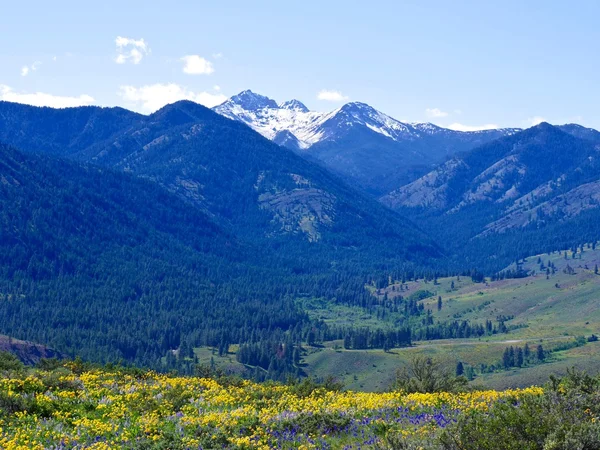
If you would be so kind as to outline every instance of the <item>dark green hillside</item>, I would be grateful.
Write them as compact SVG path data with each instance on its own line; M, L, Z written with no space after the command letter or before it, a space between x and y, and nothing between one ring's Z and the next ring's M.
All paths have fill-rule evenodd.
M397 142L367 128L357 127L349 129L334 140L325 140L314 145L306 152L317 160L334 173L354 184L363 187L367 192L377 195L407 183L416 177L430 170L432 160L436 160L429 153L427 147L414 142Z
M351 267L354 272L369 273L373 268L402 267L409 263L419 266L428 265L441 256L440 249L410 222L347 186L324 169L267 140L244 125L225 118L202 106L188 101L181 101L163 108L150 116L131 116L126 120L116 117L108 129L119 129L119 133L97 132L93 143L76 151L67 150L60 154L71 158L128 172L157 183L188 201L193 206L206 213L219 225L241 239L251 241L289 258L296 269L302 271L320 271L335 266ZM52 132L37 131L35 143L24 143L24 148L36 153L48 153L44 146L36 145L45 139L50 149L56 148L68 141L81 141L74 127L70 127L62 137ZM17 117L27 119L27 123L39 120L51 123L57 111L3 103L0 107L10 113L13 107L19 111ZM16 127L3 135L10 143L23 141L23 134ZM87 109L73 108L60 111L73 116L72 122ZM96 114L115 113L119 110L96 110ZM79 131L85 136L87 125Z
M185 339L193 344L217 345L222 338L238 343L242 333L293 326L302 322L305 317L272 281L281 278L282 272L269 269L259 250L246 245L224 232L205 215L153 183L108 170L45 157L27 156L9 147L0 146L0 333L49 345L58 350L96 360L127 360L153 366L170 350L178 348Z
M117 133L127 128L139 120L143 116L121 108L103 108L94 106L73 108L57 109L45 107L42 108L2 101L0 101L0 142L13 145L24 151L37 151L62 156L73 155L98 141L109 139Z

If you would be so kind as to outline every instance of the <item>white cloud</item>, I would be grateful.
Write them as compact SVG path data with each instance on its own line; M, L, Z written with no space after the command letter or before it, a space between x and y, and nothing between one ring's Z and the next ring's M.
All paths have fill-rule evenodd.
M167 104L182 100L190 100L204 105L210 107L223 103L227 98L225 95L206 92L194 92L186 88L174 83L162 84L159 83L151 85L147 85L139 87L129 86L121 86L119 94L123 99L145 112L154 112Z
M535 126L541 123L546 121L547 120L543 117L539 116L533 116L535 117L531 117L526 120L526 124L529 126Z
M200 74L208 75L214 72L214 68L212 63L204 58L198 55L186 55L180 59L184 62L183 72L187 74L197 75Z
M118 36L115 40L117 55L114 61L118 64L124 64L131 61L134 64L139 64L145 55L151 52L144 39L132 39L120 36Z
M344 101L349 99L349 97L342 94L341 92L333 90L328 90L322 89L317 95L317 99L322 100L336 102Z
M466 125L458 123L454 123L447 126L447 128L458 131L478 131L492 129L496 129L500 127L496 124L492 124L476 125L474 126L470 125Z
M221 94L213 94L206 92L199 92L189 99L208 107L213 107L218 105L226 101L227 97Z
M35 62L29 66L23 66L21 69L21 76L26 76L31 72L36 71L42 63L39 61L37 61Z
M137 40L129 38L118 36L115 41L117 48L124 48L130 46L137 47L145 51L147 50L147 44L144 40L143 38Z
M220 52L216 53L215 53L212 55L214 59L219 59L223 57L223 54Z
M448 116L448 113L440 110L439 108L427 108L425 111L427 116L431 118L439 118Z
M222 90L220 89L222 88L218 85L214 85L213 88L213 90L218 91Z
M14 91L11 87L4 85L0 85L0 100L27 104L35 106L47 106L57 108L73 107L80 106L89 105L94 102L94 98L88 95L81 95L76 97L66 96L58 96L41 92L29 93L22 93Z

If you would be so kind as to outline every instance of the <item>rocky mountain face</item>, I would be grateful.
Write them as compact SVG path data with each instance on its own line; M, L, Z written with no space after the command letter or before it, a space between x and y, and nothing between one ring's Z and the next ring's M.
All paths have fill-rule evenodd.
M390 207L416 207L441 210L452 213L476 203L489 202L508 205L507 211L513 211L521 206L558 193L567 185L571 186L579 180L593 178L598 167L599 145L589 140L581 139L545 122L535 127L480 147L462 156L453 158L416 180L382 197L382 201Z
M58 358L65 358L66 355L40 344L14 339L8 336L0 335L0 352L10 352L17 356L23 363L31 365L38 363L41 359Z

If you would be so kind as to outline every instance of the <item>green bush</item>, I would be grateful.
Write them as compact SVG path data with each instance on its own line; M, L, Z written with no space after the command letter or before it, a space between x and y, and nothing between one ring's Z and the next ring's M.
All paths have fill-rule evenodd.
M0 352L0 371L23 371L24 367L23 363L18 359L18 357L11 353L7 352Z
M542 396L533 395L524 397L517 401L495 402L487 412L476 411L460 416L456 424L447 428L441 436L442 449L451 450L588 450L600 449L600 380L581 372L570 370L563 379L552 377Z
M465 390L469 381L463 376L455 376L443 368L439 362L430 358L419 356L415 356L411 361L408 367L400 370L397 373L393 388L399 390L409 393L455 392Z

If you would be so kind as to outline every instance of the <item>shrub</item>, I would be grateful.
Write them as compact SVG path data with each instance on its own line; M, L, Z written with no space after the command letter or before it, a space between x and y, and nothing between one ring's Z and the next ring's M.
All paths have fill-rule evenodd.
M586 450L600 449L600 380L575 370L570 370L563 379L552 377L542 396L531 395L526 396L517 401L502 401L494 403L487 412L473 411L460 417L456 425L448 427L441 436L441 442L444 449L449 450Z
M24 367L23 363L18 359L18 357L11 353L7 352L0 352L0 371L23 371Z
M397 372L396 379L393 387L397 390L401 390L408 393L413 393L454 392L463 390L466 388L468 381L464 376L455 376L443 368L439 362L422 356L416 356L411 361L408 367L402 369Z
M41 358L36 365L36 369L37 368L44 371L50 371L60 368L58 367L63 367L63 361L60 360L56 358Z

